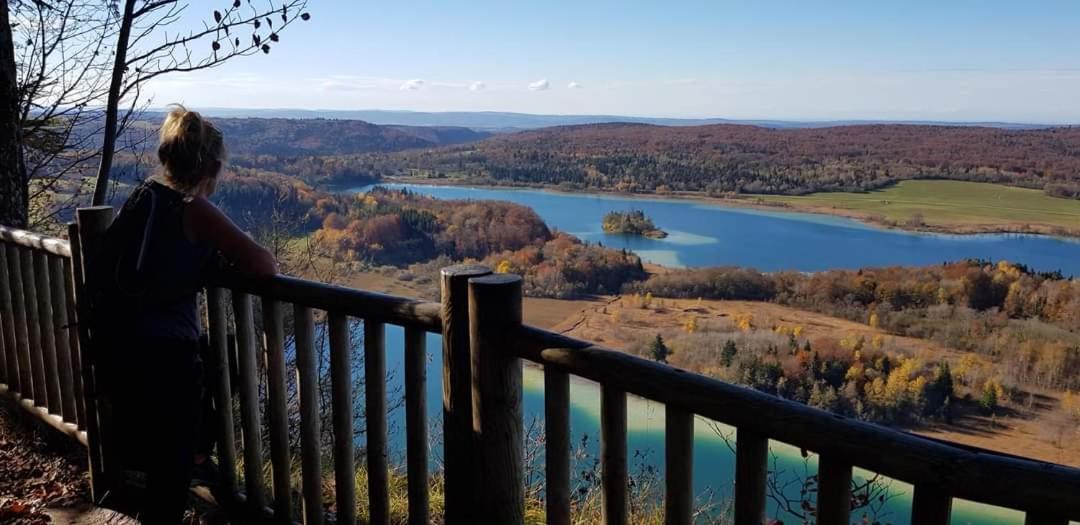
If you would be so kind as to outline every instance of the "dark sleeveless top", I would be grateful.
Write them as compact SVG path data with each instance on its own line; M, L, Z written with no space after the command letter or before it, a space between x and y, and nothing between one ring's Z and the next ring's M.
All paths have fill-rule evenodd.
M189 242L183 228L183 212L188 200L186 195L151 179L136 188L129 197L115 220L104 235L100 251L94 262L92 283L94 296L95 327L114 337L161 337L174 339L193 340L199 337L201 324L198 317L197 294L203 286L214 251L208 244Z

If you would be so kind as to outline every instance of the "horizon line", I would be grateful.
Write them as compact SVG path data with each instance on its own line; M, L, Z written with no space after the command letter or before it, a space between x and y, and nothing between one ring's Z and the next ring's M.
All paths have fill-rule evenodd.
M807 124L850 123L872 124L877 123L912 124L962 124L971 125L988 124L1036 127L1080 127L1080 121L1067 121L1057 122L991 119L958 119L954 120L927 118L903 118L861 117L857 118L755 117L736 118L715 116L701 117L644 115L601 113L535 113L520 111L486 110L426 110L375 108L347 109L337 108L321 108L317 109L285 106L277 107L249 107L206 106L197 109L204 112L216 110L239 111L290 111L316 113L323 112L361 113L368 112L429 114L501 114L540 117L601 117L687 121L728 121L734 123L770 122ZM145 111L156 112L167 111L167 107L149 107Z

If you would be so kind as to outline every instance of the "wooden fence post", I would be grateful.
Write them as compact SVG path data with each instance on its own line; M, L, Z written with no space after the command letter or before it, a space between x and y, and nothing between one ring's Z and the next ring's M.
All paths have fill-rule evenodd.
M78 424L78 416L76 406L76 394L74 388L74 368L71 351L71 343L69 339L69 328L68 305L65 283L65 276L63 258L49 255L47 259L50 273L50 292L52 296L52 307L55 349L58 371L59 388L61 395L62 417L65 422Z
M318 375L314 337L314 322L311 308L300 305L294 305L294 315L297 379L299 393L302 484L304 518L303 525L322 525L324 521L322 502L320 433Z
M39 331L39 353L42 357L42 369L44 374L46 395L46 401L45 405L50 413L57 414L62 414L63 406L61 402L60 385L55 339L55 330L53 326L53 314L51 282L48 261L48 254L42 250L32 250L32 265L35 283L35 292L37 296Z
M217 449L222 488L229 500L222 502L228 506L234 506L237 492L236 461L236 440L233 415L233 404L230 366L230 353L228 349L228 320L224 290L212 287L206 289L207 315L207 326L209 332L212 392L216 409L217 437Z
M450 525L469 525L479 521L478 506L482 497L477 466L474 461L474 437L472 431L472 405L469 333L468 279L492 273L485 266L459 265L442 269L441 276L443 367L443 415L445 524Z
M255 347L256 343L251 299L248 294L234 291L232 296L234 319L237 338L238 388L243 446L245 493L247 506L252 516L259 516L266 505L266 498L262 474L263 464L262 442L259 395L259 372Z
M86 408L84 376L80 333L79 292L82 281L81 274L76 276L77 269L81 268L78 263L81 259L81 249L78 226L74 221L68 225L68 235L71 257L62 260L63 266L70 349L74 372L73 381L76 398L76 409L78 416L78 426L80 430L87 430L88 422Z
M693 414L675 406L667 405L665 411L665 525L692 525L694 496L693 485L693 464L694 418Z
M387 525L391 522L388 471L387 422L385 336L384 324L365 319L364 323L365 389L365 404L367 444L366 449L368 476L369 525Z
M33 382L32 395L34 407L47 407L48 394L47 394L43 354L37 290L35 279L32 248L19 247L20 266L22 274L22 290L28 349Z
M12 304L15 346L20 376L20 388L19 393L21 398L33 398L33 376L30 363L26 317L26 308L24 300L21 265L21 257L17 246L9 243L6 247L7 262L9 271L10 293Z
M852 465L845 459L832 454L823 454L819 457L818 469L817 521L818 525L846 525L850 523Z
M570 460L570 398L569 375L565 370L549 364L544 366L545 436L545 501L546 515L549 525L571 525Z
M426 332L421 329L413 327L405 327L405 379L408 509L409 525L428 525L430 521L428 486L429 481L428 466L429 449L426 392L427 370Z
M945 489L937 485L917 484L914 488L914 495L912 505L912 514L911 523L916 524L939 525L947 525L950 521L952 498Z
M337 521L344 525L352 525L356 523L355 451L353 439L354 428L351 365L351 341L347 315L335 312L328 312L327 325L329 331L331 390L331 420L333 432L333 454L336 491Z
M626 392L615 387L604 384L601 388L601 417L600 448L602 497L601 502L602 524L607 525L625 525L629 523L627 512L628 508L627 431L627 397Z
M759 525L765 521L766 489L768 471L768 439L745 429L736 429L736 458L734 520L734 525Z
M21 393L22 389L18 359L18 349L15 334L14 310L12 304L12 292L14 288L14 282L9 273L8 266L8 243L0 243L0 289L0 321L3 325L3 331L5 354L7 365L7 376L5 380L10 391Z
M91 478L91 495L95 502L102 502L113 483L121 474L116 459L116 450L109 447L115 442L109 439L111 409L107 400L98 396L98 352L94 345L92 321L93 309L87 289L87 281L92 279L93 260L99 247L100 238L113 220L113 209L109 205L77 209L76 215L77 228L69 228L69 232L77 231L77 237L71 237L76 300L79 327L80 357L82 362L84 410L86 414L88 450Z
M493 274L468 280L469 314L469 334L471 345L472 404L473 430L478 440L475 460L479 465L483 496L479 509L486 522L510 525L524 524L522 369L514 347L519 344L522 319L522 278L513 274Z
M6 266L6 250L4 241L0 241L0 383L4 384L9 392L13 391L15 382L12 379L9 370L8 350L13 348L13 344L7 344L13 333L13 329L6 326L11 313L3 300L3 295L7 294L10 284L7 277Z
M284 322L280 303L274 299L262 298L261 305L263 317L264 353L268 397L269 437L272 468L273 504L275 516L283 521L291 519L292 511L291 478L291 467L289 454L286 370L284 344Z

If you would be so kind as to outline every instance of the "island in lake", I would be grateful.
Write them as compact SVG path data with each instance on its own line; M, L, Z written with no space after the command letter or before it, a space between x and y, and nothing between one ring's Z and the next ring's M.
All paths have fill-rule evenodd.
M624 212L616 211L611 211L604 216L602 222L603 232L610 233L640 235L645 237L659 239L667 237L667 232L657 228L650 218L646 216L642 210L632 210Z

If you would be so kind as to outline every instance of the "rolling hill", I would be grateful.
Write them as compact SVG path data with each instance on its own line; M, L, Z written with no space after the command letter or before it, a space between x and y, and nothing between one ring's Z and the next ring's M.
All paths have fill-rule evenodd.
M818 191L862 191L882 187L900 180L937 178L1001 183L1045 190L1054 195L1072 197L1080 196L1080 128L1068 127L1017 130L983 127L903 125L860 125L802 129L781 129L729 124L681 127L617 123L547 128L494 136L476 143L388 155L379 161L384 172L445 178L454 177L496 184L551 184L570 188L652 192L659 190L783 194L803 194Z

